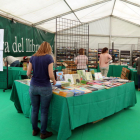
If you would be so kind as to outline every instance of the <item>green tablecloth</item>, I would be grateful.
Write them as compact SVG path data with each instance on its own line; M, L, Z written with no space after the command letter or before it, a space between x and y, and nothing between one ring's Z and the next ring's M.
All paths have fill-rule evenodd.
M59 66L55 67L57 68L53 67L53 70L63 71L61 70L66 68L67 67L63 66Z
M135 85L138 85L138 77L137 70L128 68L130 70L129 79L135 82Z
M136 61L133 65L133 68L136 68Z
M133 82L118 86L120 87L115 87L107 90L107 89L96 91L92 93L86 94L81 96L65 98L54 94L53 95L49 111L48 126L49 127L54 130L58 132L58 135L57 140L65 140L71 136L71 130L75 129L75 128L85 124L88 123L104 118L113 114L125 108L131 107L135 105L136 103L136 96L134 82ZM10 98L14 103L16 108L19 113L23 112L23 114L27 117L31 116L30 115L30 107L31 109L29 94L29 86L28 86L17 81L15 81L11 92L11 98Z
M123 67L128 68L128 66L118 65L109 65L109 68L108 75L106 76L110 77L111 76L116 77L120 77L121 75L122 69ZM97 70L99 73L100 71L99 64Z
M20 80L21 79L21 75L26 75L27 71L24 71L22 67L8 67L8 87L12 87L12 86L14 82L14 80ZM3 89L7 87L7 79L6 81L7 75L7 68L5 67L3 67L3 71L0 71L0 89Z
M8 87L12 87L12 86L14 82L14 80L18 80L22 79L22 76L27 76L26 75L27 71L23 70L23 68L21 67L8 67L8 75L9 73L8 78ZM2 73L0 70L0 89L4 89L7 88L7 79L6 81L7 75L7 69L4 65ZM60 71L66 67L64 66L59 66L56 68L59 72ZM27 79L24 77L23 77L23 79ZM55 68L54 69L55 71Z
M94 70L94 72L98 72L97 69L91 68L89 68L89 71Z

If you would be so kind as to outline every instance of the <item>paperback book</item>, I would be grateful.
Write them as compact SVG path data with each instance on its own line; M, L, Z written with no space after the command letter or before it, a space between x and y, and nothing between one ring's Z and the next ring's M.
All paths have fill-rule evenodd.
M102 83L95 83L92 85L102 85Z
M53 94L59 95L65 97L69 97L74 96L74 93L69 90L64 90L66 89L57 88L59 89L55 89L51 92L53 92Z
M83 87L78 87L80 88L74 88L81 91L84 91L86 95L88 93L89 93L93 92L92 91L88 89Z
M57 79L55 80L60 81L64 81L64 77L63 72L56 72L56 77Z
M64 75L65 81L66 81L72 84L74 84L74 82L72 74L66 74Z
M77 88L74 86L69 86L67 87L61 87L65 89L71 90Z
M93 81L89 81L88 83L87 81L87 85L93 85L95 83Z
M99 89L91 87L87 87L87 89L93 91L97 91Z
M117 79L118 82L126 83L130 81L129 80L121 79Z
M80 83L80 78L79 74L72 74L74 84L76 84Z
M85 73L86 75L86 79L89 81L93 80L92 77L92 76L91 72L87 72Z
M59 95L60 89L57 88L57 89L52 90L53 94Z
M58 88L61 88L61 81L56 81L56 84L54 86Z
M124 83L115 82L117 83L113 83L113 85L119 86L123 84Z
M86 79L85 70L77 70L77 72L79 75L80 76L80 80L82 80L86 81Z
M102 80L103 78L102 74L100 72L96 72L98 73L95 73L95 80Z
M95 88L99 90L101 90L105 88L104 86L98 85L94 85L89 87Z
M75 90L71 90L69 91L73 92L74 96L79 96L84 94L85 92L80 90L74 89Z
M61 96L66 97L70 97L74 96L74 93L70 91L72 90L62 90L64 91L60 91L59 94Z

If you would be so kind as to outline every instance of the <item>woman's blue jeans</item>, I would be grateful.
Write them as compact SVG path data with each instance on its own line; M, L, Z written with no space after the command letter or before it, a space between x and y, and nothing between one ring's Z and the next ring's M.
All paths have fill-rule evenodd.
M52 96L52 87L42 87L30 85L29 93L30 95L32 108L31 117L32 126L33 130L37 131L38 129L38 116L39 110L41 107L41 133L43 134L47 133L46 132L48 117L48 112L50 103Z
M19 67L20 65L20 64L19 60L17 60L13 62L10 66L11 67Z

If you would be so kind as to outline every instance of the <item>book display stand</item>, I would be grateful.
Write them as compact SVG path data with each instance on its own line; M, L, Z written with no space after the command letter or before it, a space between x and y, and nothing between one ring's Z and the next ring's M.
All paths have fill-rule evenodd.
M75 61L79 55L79 50L82 49L84 50L84 56L85 54L88 58L89 44L89 25L87 24L83 24L78 21L71 20L62 18L56 18L56 57L57 65L61 65L63 62L67 64L66 65L65 71L63 68L63 72L66 74L73 74L77 73L77 65L75 62ZM84 60L82 61L85 61L83 57L79 58Z

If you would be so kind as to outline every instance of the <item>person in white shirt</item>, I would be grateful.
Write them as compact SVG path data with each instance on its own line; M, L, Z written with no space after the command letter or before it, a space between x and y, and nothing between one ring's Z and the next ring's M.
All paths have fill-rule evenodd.
M20 65L20 63L18 59L12 56L8 56L4 59L5 63L5 66L10 65L10 67L19 67ZM8 65L7 63L8 61Z

